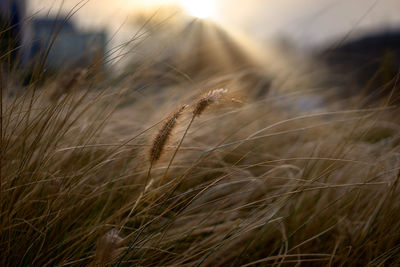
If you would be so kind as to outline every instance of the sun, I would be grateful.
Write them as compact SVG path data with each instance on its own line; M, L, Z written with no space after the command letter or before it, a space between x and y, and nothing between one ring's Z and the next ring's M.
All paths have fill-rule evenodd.
M200 18L210 18L215 17L215 0L181 0L181 4L185 11L187 12L193 16Z

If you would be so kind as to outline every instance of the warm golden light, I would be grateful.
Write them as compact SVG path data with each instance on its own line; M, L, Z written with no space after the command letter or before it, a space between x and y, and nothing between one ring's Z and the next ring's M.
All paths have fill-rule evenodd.
M209 18L215 16L215 1L213 0L183 0L181 3L182 7L189 13L194 16L200 18Z

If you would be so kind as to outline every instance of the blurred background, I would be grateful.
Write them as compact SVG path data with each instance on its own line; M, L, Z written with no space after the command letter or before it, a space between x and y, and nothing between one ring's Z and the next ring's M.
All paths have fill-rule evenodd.
M189 0L92 0L88 1L68 0L1 0L1 13L3 29L2 40L3 60L6 55L17 59L21 66L31 66L42 58L47 71L104 64L109 72L122 72L128 69L140 69L140 77L170 83L199 78L212 80L211 74L222 76L235 73L236 80L241 80L241 86L258 87L255 94L269 89L273 77L284 76L297 71L296 68L309 69L309 61L323 63L334 81L348 81L350 76L353 83L363 86L376 74L371 84L379 86L389 83L399 73L400 59L400 0L271 0L267 1L259 0L205 0L201 1Z
M67 12L78 5L83 5L74 17L81 28L106 28L111 34L119 30L119 38L128 38L132 21L140 14L144 12L154 12L161 7L165 6L181 8L183 12L190 16L195 16L212 20L232 29L244 31L257 39L264 40L285 37L304 47L326 43L347 34L351 31L355 35L362 31L397 28L400 23L400 2L396 0L328 0L323 1L315 0L251 0L247 1L233 0L206 0L202 1L186 0L118 0L113 1L101 0L95 0L80 2L76 0L59 1L55 0L26 0L29 14L47 15L58 13L61 7L62 12Z

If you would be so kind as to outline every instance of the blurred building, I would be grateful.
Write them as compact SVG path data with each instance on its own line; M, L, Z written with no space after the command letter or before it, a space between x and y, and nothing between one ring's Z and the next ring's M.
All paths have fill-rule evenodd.
M90 64L102 63L105 55L107 37L105 31L89 32L83 32L77 29L71 20L63 16L51 17L30 17L26 15L26 4L25 0L0 0L0 40L1 44L0 49L0 56L3 60L10 59L14 63L19 63L24 67L33 67L44 62L44 67L50 70L56 70L68 68L88 66Z
M16 61L21 44L22 46L24 35L24 25L22 22L25 17L26 5L25 0L0 0L0 57L2 62L9 59L13 62Z
M391 31L385 31L373 32L352 40L347 41L333 48L326 49L322 54L325 61L328 65L335 77L347 77L349 81L354 83L359 88L374 97L381 95L386 96L393 91L395 93L392 98L398 98L397 101L399 101L400 93L399 81L400 65L400 31L389 30ZM353 94L350 90L347 94Z
M37 58L46 60L45 63L46 68L55 69L87 66L92 63L102 62L105 53L106 45L106 33L101 31L97 32L82 32L77 29L69 19L55 17L57 18L34 18L30 23L29 33L31 37L31 41L28 59L34 62L38 62Z

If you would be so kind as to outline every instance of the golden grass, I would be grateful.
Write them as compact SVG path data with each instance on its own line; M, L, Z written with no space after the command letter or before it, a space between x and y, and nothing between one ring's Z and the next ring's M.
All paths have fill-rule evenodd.
M399 156L400 135L398 122L389 116L396 111L390 107L336 110L293 116L274 97L240 106L223 106L205 113L204 96L193 100L193 114L183 112L185 105L167 117L171 104L166 96L161 103L158 97L150 95L147 100L122 108L117 108L118 100L126 97L113 91L87 91L67 93L57 102L47 100L45 89L32 96L29 88L23 96L16 98L3 98L1 225L1 266L64 266L104 265L127 266L135 265L146 266L165 265L194 266L316 265L395 265L399 263ZM153 183L144 190L149 164L148 153L153 164L152 179L164 179L163 183ZM124 126L133 129L130 136L115 135ZM190 101L183 88L178 90L183 102ZM154 139L159 124L164 122L159 134ZM144 116L147 124L135 120ZM202 114L200 118L193 122L193 117ZM147 106L153 101L157 108Z
M96 81L79 85L82 90L68 90L76 85L80 72L76 72L61 94L51 92L47 85L35 91L31 84L20 97L8 97L4 89L2 98L1 168L0 265L5 266L237 266L298 266L384 266L400 264L400 201L399 197L400 159L400 127L396 108L389 106L361 108L356 105L327 105L325 110L299 114L298 110L290 108L296 95L273 95L243 104L221 101L221 105L212 105L228 93L220 88L206 93L179 85L150 94L131 93L113 88L99 90ZM127 105L125 99L139 99ZM49 97L58 95L57 102ZM193 103L188 106L179 103Z

